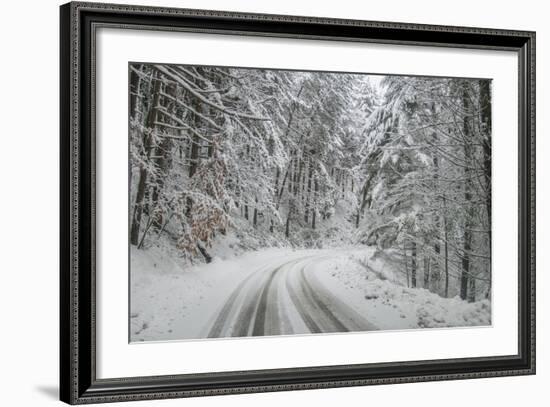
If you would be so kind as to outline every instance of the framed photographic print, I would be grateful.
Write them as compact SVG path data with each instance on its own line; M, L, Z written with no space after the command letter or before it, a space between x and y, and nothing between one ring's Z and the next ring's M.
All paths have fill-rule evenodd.
M518 31L72 2L61 7L61 400L74 404L530 374L535 374L535 33Z

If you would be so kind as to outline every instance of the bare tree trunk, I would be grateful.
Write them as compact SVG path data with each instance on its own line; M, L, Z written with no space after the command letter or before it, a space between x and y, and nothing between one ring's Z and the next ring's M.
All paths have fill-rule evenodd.
M285 185L289 177L290 167L291 167L291 163L289 163L289 165L285 173L281 187L279 191L277 199L277 203L276 207L278 210L283 193L284 193Z
M486 205L487 219L488 241L489 248L488 255L489 274L488 279L489 281L485 297L489 298L491 294L492 268L491 258L492 238L492 208L491 179L491 157L492 151L491 147L492 127L491 96L491 85L489 80L482 80L480 84L481 121L483 126L483 133L484 137L483 144L483 157L486 192Z
M166 175L167 175L171 160L169 152L173 141L170 137L164 137L158 146L154 150L152 158L158 170L157 174L152 181L153 186L151 196L151 203L153 207L153 210L150 216L154 216L152 225L156 230L160 230L164 221L163 220L163 215L154 209L158 206L159 197L164 187ZM161 94L164 91L175 98L176 94L175 87L169 87L165 89L163 84L161 84L160 90ZM158 102L160 106L165 106L165 100L161 97ZM174 109L175 105L165 107L167 110Z
M446 200L447 199L443 198L444 216L444 264L445 280L445 284L444 297L447 298L449 297L449 280L448 257L448 233L446 213Z
M306 193L305 215L304 217L306 225L309 221L309 215L311 194L312 174L313 173L311 163L309 160L308 163L306 170L307 171L309 172Z
M306 183L309 159L304 158L303 163L303 167L302 175L300 181L299 192L300 190L300 200L303 206L306 201Z
M198 134L193 133L193 137L191 142L191 146L189 156L189 163L190 161L188 176L190 180L195 174L198 166L199 159L200 141ZM193 204L192 200L189 196L187 199L186 212L187 216L190 216L192 208L192 204ZM197 124L198 118L195 114L195 118L194 122Z
M278 198L278 189L280 174L280 170L278 166L276 169L275 183L274 184L275 198ZM270 225L269 229L270 233L273 233L274 229L274 226L273 217L271 214L270 219Z
M471 250L471 232L465 230L464 235L463 247L462 260L462 270L460 280L460 295L461 299L466 300L468 297L468 282L470 270L470 258L469 253ZM466 225L467 230L469 228L469 223Z
M136 195L133 213L130 235L130 244L137 246L139 242L139 233L141 221L143 207L142 207L145 194L146 186L147 173L143 165L139 170L139 175Z
M469 282L470 284L468 296L468 302L475 302L476 300L476 279L471 276Z
M244 211L244 216L246 220L249 220L249 212L248 201L248 197L245 198ZM246 150L246 160L249 161L250 159L250 147L251 146L247 145Z
M288 193L291 193L293 190L293 183L295 178L296 172L296 168L297 156L295 156L295 154L294 150L291 154L292 158L290 164L290 168L289 170L290 172L288 184Z
M312 229L316 229L317 208L317 197L319 188L317 176L314 181L314 197L313 201L314 203L314 207L312 213Z
M286 238L289 238L290 230L291 215L293 210L293 205L291 201L291 199L289 199L289 205L286 223L285 228L285 234Z
M135 65L134 68L130 70L130 114L133 119L136 119L138 114L137 105L139 98L140 88L140 84L141 80L139 75L133 70L139 68Z
M361 216L367 204L367 197L368 191L370 188L372 177L368 177L363 186L362 191L362 196L360 204L358 207L357 211L356 220L356 228L360 227L359 226Z
M298 173L296 174L295 172L293 183L294 183L293 194L296 198L298 192L298 188L301 181L302 174L304 166L304 162L302 156L299 161L299 165L297 164L298 169Z
M464 197L466 209L463 238L463 248L461 257L462 261L462 270L460 280L460 298L467 301L468 295L468 282L470 271L470 253L472 249L472 220L473 216L472 193L472 189L471 172L469 167L471 160L471 146L466 142L464 145L464 154L466 165L464 173L465 177L464 186ZM468 116L470 109L470 103L466 88L463 89L463 106L466 113L463 124L464 137L467 139L471 136L471 131Z
M212 259L212 258L208 253L202 244L198 241L196 246L199 251L203 256L205 260L206 263L211 263Z
M253 226L256 227L257 225L257 208L258 200L256 196L255 201L255 205L253 213Z
M424 276L423 274L424 279L423 283L423 287L427 289L430 289L429 285L430 277L430 258L424 251L423 262L423 270Z
M407 257L406 245L404 242L403 247L403 256L406 274L406 280L407 286L409 289L410 285L410 280L408 264Z
M416 242L413 241L411 247L411 286L414 288L418 287L417 286L417 247Z
M440 263L441 245L441 209L442 207L440 203L441 198L437 198L437 211L435 217L436 233L434 241L434 253L435 253L433 265L431 267L431 273L433 277L437 282L437 286L433 289L436 291L440 290L439 284L441 271ZM439 161L437 155L434 155L433 159L434 167L434 190L438 191L440 189L438 179L439 181ZM436 134L433 134L434 141L435 143Z
M147 186L147 170L141 165L139 172L138 187L136 195L130 233L130 243L133 245L139 245L139 235L144 202L145 193ZM146 128L150 129L154 129L157 115L157 110L156 110L160 94L160 80L155 80L153 100L149 110L146 122ZM148 134L143 134L143 145L146 156L149 157L151 152L150 137Z

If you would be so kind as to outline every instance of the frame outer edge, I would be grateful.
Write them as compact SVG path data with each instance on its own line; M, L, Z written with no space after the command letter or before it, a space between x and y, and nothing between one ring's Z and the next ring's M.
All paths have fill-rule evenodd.
M70 165L66 164L70 161L69 151L70 133L70 112L69 114L71 84L70 73L70 25L69 20L70 8L66 5L60 7L60 85L59 89L60 101L60 181L60 275L59 286L61 299L59 308L60 322L59 330L60 334L60 388L59 392L61 400L68 402L70 398L70 370L72 365L70 355L71 350L70 311L66 306L71 292L70 283L70 259L67 255L70 251L70 231L68 211L70 210Z
M140 6L99 3L73 2L60 6L61 21L60 38L61 46L60 59L61 73L68 73L68 77L61 77L60 83L61 151L61 211L60 218L61 240L60 249L61 275L60 330L62 334L60 349L60 399L68 404L82 404L139 400L145 400L276 391L314 389L353 386L478 378L535 374L536 368L535 345L536 323L535 274L536 248L535 201L536 197L535 162L535 115L536 94L535 61L536 32L467 27L368 21L319 17L309 17L188 9ZM529 172L530 234L529 240L530 316L530 353L527 357L530 366L525 369L503 370L468 373L456 373L370 379L344 380L329 380L320 382L264 385L173 391L147 391L137 394L113 394L97 395L92 388L79 391L79 376L91 373L81 371L79 361L81 357L78 334L79 318L79 234L79 221L81 176L80 171L81 160L79 124L80 118L79 98L81 93L80 84L80 35L81 11L87 10L169 15L216 17L260 21L265 20L287 22L345 25L398 29L425 30L436 32L483 34L499 36L505 35L525 38L527 55L524 62L530 67L524 78L530 83L524 91L529 92L527 126L530 138L530 151L524 156L530 160ZM68 332L68 341L62 337Z
M134 5L126 4L73 1L69 3L82 10L99 11L128 12L140 14L161 14L167 16L218 17L254 21L273 21L318 24L331 24L345 26L352 26L416 30L420 31L425 30L455 33L480 34L487 34L504 36L529 37L534 31L491 28L483 28L472 26L439 25L420 23L411 23L392 21L377 21L342 18L337 18L282 14L264 14L260 13L220 10L212 10L155 6Z
M76 4L71 4L71 61L72 65L71 70L71 78L73 91L71 95L71 166L71 179L72 183L71 192L72 203L71 208L71 215L72 229L71 240L72 246L71 250L72 282L71 302L72 320L72 368L71 397L70 401L73 405L78 399L79 370L78 343L78 284L79 280L78 249L79 226L78 221L79 187L79 130L78 126L79 116L79 104L78 99L79 87L78 28L78 8Z
M62 181L61 230L69 229L60 235L62 239L61 246L66 248L66 252L61 254L62 261L61 278L65 280L61 294L63 300L60 304L61 310L61 327L69 339L62 345L60 372L61 376L60 399L69 404L76 404L83 401L79 389L79 379L83 372L79 369L80 355L78 327L79 327L79 242L80 174L79 169L80 165L79 104L80 85L79 44L80 6L76 3L68 3L60 6L61 20L61 27L60 31L64 47L61 57L60 66L66 77L61 78L62 95L61 99L62 125L61 141L62 149L61 177Z
M531 140L530 141L530 156L531 160L530 171L530 191L531 197L530 214L531 218L530 255L530 271L531 291L530 295L531 307L531 328L530 332L531 342L531 370L532 374L536 374L536 32L531 32L529 36L530 56L529 60L530 68L530 86L529 90L530 94L530 112L529 123Z

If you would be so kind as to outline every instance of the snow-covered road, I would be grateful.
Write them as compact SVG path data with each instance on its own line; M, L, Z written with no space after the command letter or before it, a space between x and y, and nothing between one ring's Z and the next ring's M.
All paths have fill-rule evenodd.
M316 276L316 265L330 257L321 251L318 255L308 255L289 260L283 256L256 270L242 281L230 294L208 328L206 335L211 338L235 336L233 337L312 333L341 332L375 330L376 326L369 322L365 316L360 315L323 285Z
M491 308L488 300L469 303L458 298L444 298L423 288L407 288L397 267L374 255L375 249L366 247L300 249L270 248L227 258L217 258L211 263L184 268L157 250L133 251L131 282L130 342L149 341L302 334L462 326L486 326L491 324Z

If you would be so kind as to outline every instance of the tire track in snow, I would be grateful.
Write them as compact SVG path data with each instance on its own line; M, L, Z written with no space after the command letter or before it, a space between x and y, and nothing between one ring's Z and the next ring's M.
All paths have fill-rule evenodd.
M256 278L260 281L248 284L249 288L245 295L244 302L234 317L235 324L231 332L231 337L239 337L250 336L250 329L251 323L255 317L255 313L257 308L257 298L259 297L258 293L261 291L265 284L266 280L269 280L269 276L260 275L266 272L257 273L255 274L260 276Z
M216 338L221 337L222 332L226 322L228 320L230 313L236 302L239 295L243 289L246 284L255 276L259 273L263 272L263 270L267 268L264 267L252 273L241 282L234 290L224 304L211 328L208 334L207 338Z
M258 303L255 316L252 334L252 336L273 335L281 334L281 325L277 301L277 285L273 284L275 277L280 275L286 267L291 269L305 260L307 260L313 256L308 256L306 257L297 259L284 263L273 271L267 281L262 290ZM270 298L276 300L269 302Z
M323 332L319 326L313 318L311 314L302 303L292 285L291 281L287 278L286 285L287 289L289 293L291 299L297 311L311 333L319 333Z
M208 338L216 338L228 336L225 328L232 319L235 323L231 331L230 336L249 336L249 328L252 323L253 315L258 315L257 310L258 304L261 299L257 301L255 299L259 290L265 290L265 301L267 302L268 291L265 285L258 289L251 288L252 281L255 277L261 279L262 275L268 271L272 266L263 267L252 273L241 282L233 291L223 305L207 335ZM302 258L286 261L279 265L271 274L272 277L284 266L304 259ZM245 296L244 302L239 309L235 310L238 298L243 295ZM264 334L259 332L259 324L256 331L259 336ZM271 286L272 278L268 278L269 287ZM267 313L267 304L265 311Z
M304 298L307 298L310 303L310 309L319 309L321 312L317 314L319 319L323 320L323 324L325 327L322 332L345 332L350 331L335 315L329 308L325 302L321 301L317 294L305 280L304 271L305 266L299 270L299 282L301 289L304 294Z
M258 336L265 335L267 307L268 307L267 301L270 288L271 288L275 275L282 269L284 265L281 266L272 271L267 281L262 290L259 300L256 312L256 318L255 318L252 332L252 336ZM280 333L279 326L279 321L276 309L274 306L275 310L275 315L270 325L274 330L273 334L277 334Z
M297 333L318 333L360 331L378 329L343 301L330 292L314 275L310 269L323 260L332 257L325 254L321 255L317 254L280 262L265 266L252 273L235 288L223 305L208 333L208 338L275 335L295 333L289 317L293 314L300 322L301 329ZM289 302L280 303L279 289L281 293L289 298ZM244 298L239 303L239 298ZM306 332L301 331L305 328Z
M308 272L304 266L301 271L301 275L304 282L309 288L319 302L324 304L330 311L342 324L346 326L347 331L363 331L378 330L378 327L371 323L359 313L349 305L333 294L317 279L312 277L312 272ZM305 275L308 274L309 278Z

